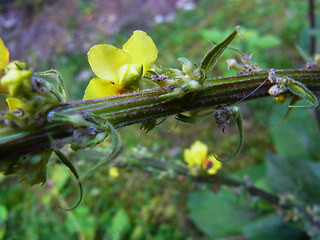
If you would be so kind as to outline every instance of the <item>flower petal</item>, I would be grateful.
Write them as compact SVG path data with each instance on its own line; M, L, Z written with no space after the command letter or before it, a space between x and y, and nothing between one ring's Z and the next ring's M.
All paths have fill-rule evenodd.
M16 110L17 109L21 107L21 102L20 100L16 98L8 97L7 99L6 97L6 101L8 105L10 111Z
M117 84L119 80L119 76L118 72L121 66L125 64L132 64L133 62L129 54L125 51L117 48L111 45L105 44L99 44L101 45L96 45L91 48L88 53L88 60L92 70L99 78L104 80L113 82Z
M212 166L210 169L209 168L207 172L209 173L207 174L213 175L217 173L222 167L222 163L216 159L217 158L213 155L210 155L208 158L208 160L212 162Z
M126 87L131 85L138 81L142 76L142 70L143 68L141 64L124 64L119 70L119 85Z
M122 86L115 84L111 84L113 83L97 78L93 78L89 83L85 91L84 100L88 100L93 99L106 97L116 95L122 90Z
M0 70L4 68L8 65L9 61L9 52L8 50L4 44L1 38L0 39ZM1 72L0 74L1 76Z
M208 151L208 147L203 143L201 141L197 140L191 147L191 151L193 152L193 155L195 159L194 162L195 160L198 166L202 165L203 163L207 158Z
M156 46L153 41L145 32L138 30L133 32L133 34L127 42L123 45L123 49L129 53L135 64L143 64L143 75L145 75L157 58L158 54L158 51Z
M205 144L198 140L190 147L192 148L189 149L185 149L184 152L184 156L185 162L189 163L188 164L188 167L197 166L202 166L203 162L207 159L208 148Z

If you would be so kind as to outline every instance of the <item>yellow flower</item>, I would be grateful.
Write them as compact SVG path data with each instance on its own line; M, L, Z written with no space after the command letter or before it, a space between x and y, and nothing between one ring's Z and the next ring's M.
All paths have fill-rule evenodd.
M0 37L0 75L1 79L0 80L0 93L5 93L11 95L9 96L14 96L19 95L20 92L31 91L31 86L30 79L32 74L32 70L27 70L27 63L13 62L9 64L9 52L7 48ZM21 107L21 102L18 98L9 97L5 99L11 111ZM6 73L3 77L3 71L6 67Z
M116 167L110 167L109 170L109 176L113 178L117 178L119 175L119 169Z
M122 50L111 45L105 44L96 45L91 48L88 53L88 60L92 70L98 78L92 78L85 91L84 100L99 98L120 94L129 91L130 87L136 84L147 72L155 61L158 55L158 51L152 39L143 31L136 30L127 42L123 45Z
M194 170L199 169L203 169L204 171L205 169L208 174L213 175L217 173L219 169L221 169L222 165L220 161L217 160L214 156L215 155L209 155L208 157L208 148L205 144L198 140L190 147L192 148L188 149L184 149L184 159L191 171L192 176L193 175L197 175L197 171Z

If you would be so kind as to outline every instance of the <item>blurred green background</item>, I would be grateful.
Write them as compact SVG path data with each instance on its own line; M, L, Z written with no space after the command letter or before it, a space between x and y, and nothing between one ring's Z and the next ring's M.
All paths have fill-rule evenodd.
M10 51L11 60L22 59L27 55L31 67L37 71L53 68L59 71L65 80L70 100L81 99L88 82L93 76L86 59L86 51L96 43L106 43L121 47L130 36L133 30L142 29L150 35L158 47L159 57L156 64L163 67L180 67L177 58L185 56L198 64L214 42L222 41L237 25L241 25L241 38L237 38L231 46L252 55L261 68L304 68L305 62L296 46L308 53L310 35L318 32L309 30L308 13L308 1L294 0L279 1L275 0L168 0L164 1L146 0L72 0L68 1L32 0L0 1L0 35ZM307 224L283 220L286 216L275 211L272 205L231 189L221 188L216 194L212 185L195 183L188 179L177 177L167 172L155 172L146 167L120 169L120 176L115 179L108 175L108 166L100 168L94 175L83 181L85 192L81 205L73 211L65 211L59 208L66 202L70 205L78 199L77 186L70 172L53 157L49 163L47 183L43 186L27 187L13 176L8 177L0 176L0 239L157 239L249 239L320 239L318 235L310 236ZM232 161L224 164L222 172L238 179L249 178L256 185L277 194L293 194L295 198L304 204L318 205L320 201L320 167L319 128L312 110L294 110L287 120L282 120L288 106L278 104L270 98L241 103L244 124L245 144L240 155ZM215 126L213 119L198 124L190 125L168 118L164 123L147 133L140 130L140 124L119 129L126 149L118 159L130 159L138 156L172 162L183 162L183 150L188 147L196 140L200 140L208 145L210 152L223 156L231 155L238 143L237 127L231 124L224 133ZM73 153L65 149L80 173L107 155L111 143L107 142L92 150L81 151ZM237 72L228 71L225 60L238 55L230 48L223 55L211 76L229 76ZM315 1L316 16L319 16L320 1Z

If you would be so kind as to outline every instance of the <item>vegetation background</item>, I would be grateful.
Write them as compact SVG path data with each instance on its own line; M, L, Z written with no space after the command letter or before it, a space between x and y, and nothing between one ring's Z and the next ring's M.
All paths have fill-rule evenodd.
M2 1L0 7L0 35L11 53L11 59L22 59L27 56L32 68L38 71L54 68L60 72L65 80L70 100L82 99L85 88L93 75L86 60L86 51L96 43L106 43L121 47L135 29L144 30L152 37L160 53L156 64L165 67L178 67L177 58L186 57L198 63L214 41L218 42L225 38L236 25L241 25L242 39L238 38L231 46L253 55L253 60L265 69L295 68L304 67L306 62L301 56L301 49L308 53L310 35L319 36L319 29L309 30L308 1L294 0L279 1L275 0L166 0L162 1L148 0L55 0L26 0ZM59 206L75 202L78 194L72 175L53 156L48 168L48 179L44 186L27 187L14 177L0 176L0 239L133 239L320 239L304 221L293 221L295 216L278 211L271 204L249 196L240 189L221 188L218 192L214 185L199 183L174 175L170 170L158 172L142 165L135 168L120 169L120 176L114 179L108 175L109 167L102 167L92 176L84 181L85 194L82 204L73 211L62 211ZM240 155L232 161L224 164L222 172L237 179L249 179L255 185L279 195L290 194L298 201L313 207L320 204L320 166L319 129L313 110L294 110L287 120L282 121L287 107L276 103L270 98L240 104L244 121L245 144ZM141 131L139 125L126 127L120 130L126 148L119 159L149 158L171 162L183 162L183 150L189 147L196 139L208 144L210 151L222 156L229 156L239 143L235 124L228 127L225 133L216 128L213 119L198 124L190 125L168 118L164 123L147 133ZM75 152L65 151L80 172L102 159L108 152L110 143L106 142L93 150ZM236 56L236 51L227 49L211 76L226 76L237 73L227 70L226 59ZM320 1L315 1L316 16L320 16L319 11Z

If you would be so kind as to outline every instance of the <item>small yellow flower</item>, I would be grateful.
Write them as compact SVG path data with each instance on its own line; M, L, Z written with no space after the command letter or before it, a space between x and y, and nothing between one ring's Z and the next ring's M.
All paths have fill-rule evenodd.
M205 144L198 140L190 147L192 148L188 149L184 149L184 159L190 169L192 175L197 175L197 168L198 170L202 169L206 171L209 175L213 175L217 173L219 169L221 169L222 165L220 161L217 160L214 156L215 155L209 155L208 157L208 148Z
M158 55L158 51L152 39L143 31L136 30L127 42L123 45L122 50L111 45L105 44L96 45L91 48L88 53L88 60L92 70L98 78L92 78L85 91L84 100L106 97L128 92L130 87L136 84L147 72L155 61Z
M109 176L113 178L115 178L119 177L119 169L116 167L110 167L109 170Z

